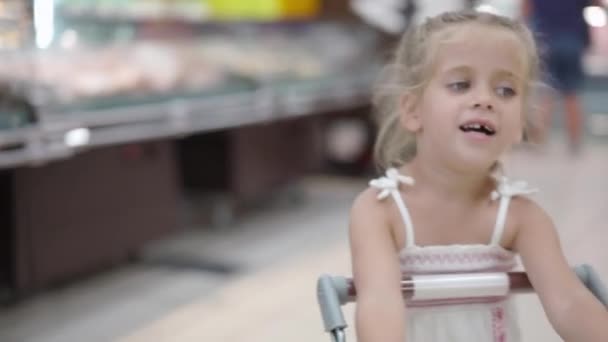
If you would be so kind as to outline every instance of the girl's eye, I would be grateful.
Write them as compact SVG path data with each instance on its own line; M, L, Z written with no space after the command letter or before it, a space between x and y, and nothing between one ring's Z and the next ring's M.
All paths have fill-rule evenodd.
M504 98L508 98L512 97L516 95L516 91L512 88L507 86L500 86L502 87L498 87L496 91L499 96Z
M458 92L461 92L466 90L470 88L470 82L466 81L457 81L459 82L455 82L448 84L448 88L451 90Z

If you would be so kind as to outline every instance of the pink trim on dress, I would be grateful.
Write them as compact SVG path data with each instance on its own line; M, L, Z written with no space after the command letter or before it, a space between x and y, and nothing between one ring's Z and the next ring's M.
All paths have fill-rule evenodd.
M454 305L473 304L490 304L502 302L508 297L502 296L497 296L495 297L472 297L451 299L419 300L414 300L407 303L407 308L423 308L427 307L448 306Z
M476 252L462 253L446 252L440 253L418 254L406 254L401 257L402 262L408 264L412 263L418 266L429 264L461 264L470 265L476 263L488 263L499 262L512 263L512 256L499 253L492 251L486 251L488 252L474 253Z
M471 250L465 250L461 247L455 250L416 250L418 249L404 250L400 255L401 272L407 274L446 273L477 272L491 272L489 271L504 272L510 270L516 265L514 254L496 249L489 245L484 248L476 247Z
M505 315L503 307L499 306L493 308L491 313L492 315L492 325L494 340L496 342L506 342L506 330Z

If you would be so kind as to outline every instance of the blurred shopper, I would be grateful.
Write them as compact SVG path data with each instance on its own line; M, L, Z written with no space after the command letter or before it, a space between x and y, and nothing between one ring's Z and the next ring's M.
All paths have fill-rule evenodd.
M418 0L414 2L416 6L416 11L414 17L414 24L420 24L430 17L433 17L447 11L455 11L462 10L473 4L472 2L467 0L435 0L431 1L423 0Z
M567 0L563 1L547 0L523 0L523 14L529 20L540 41L544 51L543 62L549 77L548 84L556 91L544 94L543 105L538 122L530 128L530 139L535 143L545 143L551 124L551 115L555 107L556 94L563 102L563 106L566 116L566 123L570 148L573 153L579 152L582 140L584 116L580 100L577 94L582 84L584 77L582 61L583 56L590 43L590 33L589 28L583 17L583 9L592 4L592 0Z
M484 11L508 17L514 19L519 18L521 13L521 0L483 0L479 1L476 1L474 5L478 11Z
M432 17L444 12L461 10L472 7L476 1L472 0L435 0L431 1L427 0L350 0L352 10L369 24L378 28L386 33L400 36L406 29L412 25L417 25L425 21L428 17Z

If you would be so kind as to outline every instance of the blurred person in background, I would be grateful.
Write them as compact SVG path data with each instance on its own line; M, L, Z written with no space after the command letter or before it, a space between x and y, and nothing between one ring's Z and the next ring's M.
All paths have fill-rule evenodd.
M425 21L427 18L436 16L444 12L453 11L463 10L473 5L473 1L467 0L436 0L432 1L422 0L414 1L416 10L413 19L413 24L418 25Z
M543 95L542 107L539 113L538 122L530 127L529 138L532 142L542 144L546 142L551 123L551 115L555 107L556 94L562 100L566 118L566 123L570 149L573 154L577 154L580 150L582 141L584 116L578 93L584 79L583 63L583 56L590 44L590 30L583 16L584 8L596 2L591 0L568 0L564 1L544 0L523 0L523 16L529 21L541 44L544 66L548 75L548 83L555 93L551 91Z
M381 30L382 32L399 37L408 27L420 24L425 21L428 17L432 17L447 11L455 11L472 8L476 1L474 0L435 0L431 1L427 0L350 0L351 9L367 23Z
M483 11L501 15L514 19L519 18L521 14L521 0L483 0L474 2L475 8L479 11Z

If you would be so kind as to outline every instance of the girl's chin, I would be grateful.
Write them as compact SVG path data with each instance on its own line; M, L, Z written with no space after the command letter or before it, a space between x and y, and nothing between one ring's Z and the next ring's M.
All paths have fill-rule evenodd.
M467 172L474 173L482 173L492 171L495 167L499 159L497 156L485 156L473 155L475 156L468 155L464 155L459 158L455 156L455 157L451 164L460 170Z

